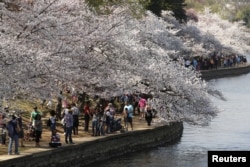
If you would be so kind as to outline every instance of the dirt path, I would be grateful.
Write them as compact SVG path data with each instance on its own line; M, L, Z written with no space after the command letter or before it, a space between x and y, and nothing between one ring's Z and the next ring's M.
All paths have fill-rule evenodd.
M44 119L42 137L40 143L41 147L37 148L36 146L35 148L35 141L24 141L24 143L25 147L19 147L19 151L21 155L25 153L26 152L32 153L33 152L41 151L41 149L50 149L49 145L48 144L50 140L51 133L49 129L49 128L46 127L46 120L49 118L44 116L43 121ZM77 135L72 135L73 140L76 144L82 142L91 140L95 140L97 138L104 137L106 136L92 136L91 121L90 124L90 128L88 132L83 131L83 120L81 116L80 119L79 134ZM154 122L151 127L148 127L145 120L140 120L138 115L133 116L133 121L134 129L132 130L138 130L143 129L150 128L154 127ZM57 125L57 129L61 139L62 146L66 145L64 141L63 129L61 124L59 122ZM7 155L7 151L8 147L6 146L0 146L0 159L4 158L3 157L1 158L2 155ZM110 135L119 134L120 132L121 131L117 131L110 134L105 135L107 136ZM24 124L28 125L28 119L24 117ZM122 116L118 114L116 118L122 118ZM25 135L27 132L27 128L25 125ZM130 125L129 127L128 131L131 131ZM12 155L13 159L16 156ZM121 125L124 125L123 121ZM7 143L8 145L8 140Z

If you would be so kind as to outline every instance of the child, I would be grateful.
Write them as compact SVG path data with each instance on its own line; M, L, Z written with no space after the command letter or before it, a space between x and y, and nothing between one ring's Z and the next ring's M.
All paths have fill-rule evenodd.
M60 137L60 136L55 129L52 131L51 142L49 144L50 147L57 148L59 146L61 146Z

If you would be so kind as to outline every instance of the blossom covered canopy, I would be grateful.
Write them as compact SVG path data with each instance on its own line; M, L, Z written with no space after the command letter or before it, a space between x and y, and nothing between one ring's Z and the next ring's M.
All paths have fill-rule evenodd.
M203 123L209 121L215 114L217 110L211 102L207 93L209 88L205 82L199 78L199 74L192 70L184 67L181 53L188 52L199 54L203 51L195 53L191 49L201 45L188 46L189 40L184 41L178 34L182 25L177 24L176 20L168 15L161 19L148 12L145 16L139 19L133 18L126 6L120 7L110 7L111 13L107 15L97 15L89 10L83 1L55 0L49 3L45 1L36 1L32 7L24 3L20 11L11 11L5 8L3 4L0 5L1 24L0 31L0 66L1 70L0 75L1 80L0 92L3 97L11 97L18 94L28 94L32 97L45 97L60 90L62 86L66 84L78 90L86 92L90 95L98 95L104 98L108 98L121 95L125 92L141 92L153 95L154 107L159 111L158 116L165 120L170 118L176 120L184 120L197 123ZM182 28L184 33L189 30Z

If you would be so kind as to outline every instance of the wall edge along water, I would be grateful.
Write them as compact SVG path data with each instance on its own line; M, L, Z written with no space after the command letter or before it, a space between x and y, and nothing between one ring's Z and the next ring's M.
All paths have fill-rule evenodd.
M170 122L167 124L142 130L130 131L125 133L121 133L103 137L104 138L94 138L90 141L86 141L78 144L72 145L67 145L60 148L54 149L50 149L25 155L21 155L16 157L12 159L4 160L0 160L0 166L9 167L29 167L36 166L43 167L54 166L58 166L65 167L63 166L79 167L100 161L123 155L129 153L143 150L148 148L152 148L168 143L175 141L181 138L183 131L183 122Z
M219 78L230 77L237 76L249 73L250 71L250 64L245 64L247 65L243 65L238 67L234 67L222 68L210 70L204 70L200 71L202 75L201 77L205 80L210 80Z

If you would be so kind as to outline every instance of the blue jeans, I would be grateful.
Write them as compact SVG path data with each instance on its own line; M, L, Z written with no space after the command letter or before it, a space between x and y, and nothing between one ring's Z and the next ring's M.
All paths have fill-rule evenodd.
M97 136L97 120L93 120L92 123L92 134L93 136Z
M9 138L8 153L11 154L12 154L12 147L14 141L15 143L15 154L18 153L19 153L18 148L19 144L18 139L18 135L15 135L11 138Z
M72 128L73 128L71 125L70 127L66 127L66 133L65 138L65 142L68 143L68 141L71 143L73 143L72 138ZM68 140L68 139L69 139L70 140Z
M105 135L104 129L103 122L100 122L98 126L98 135Z
M56 123L51 123L50 130L51 128L51 132L52 131L56 129Z
M6 143L6 134L7 133L3 132L2 133L0 136L0 144L1 144L5 145Z

